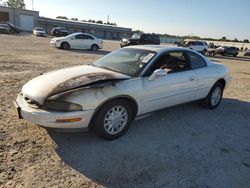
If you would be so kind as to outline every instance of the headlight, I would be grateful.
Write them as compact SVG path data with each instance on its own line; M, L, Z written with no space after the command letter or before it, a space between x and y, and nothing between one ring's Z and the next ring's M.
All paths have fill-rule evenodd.
M70 111L80 111L82 110L82 106L78 104L73 103L65 101L48 100L45 103L45 105L46 109L54 111L61 111L65 112Z

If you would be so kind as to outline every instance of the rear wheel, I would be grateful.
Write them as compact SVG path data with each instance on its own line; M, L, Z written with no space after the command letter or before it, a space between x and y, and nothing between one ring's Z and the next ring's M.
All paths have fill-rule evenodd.
M68 43L67 42L63 42L61 45L61 48L65 50L71 49L70 48L70 47Z
M126 133L132 120L133 112L132 112L130 104L124 100L114 100L107 103L102 106L98 111L94 117L94 118L92 126L92 130L100 137L106 140L112 140L120 137Z
M95 44L94 43L91 47L92 52L93 51L97 51L98 50L98 46Z
M223 85L219 82L217 82L212 88L206 98L204 99L203 104L204 107L209 109L213 109L218 108L216 107L220 104L223 94L223 89L224 89Z

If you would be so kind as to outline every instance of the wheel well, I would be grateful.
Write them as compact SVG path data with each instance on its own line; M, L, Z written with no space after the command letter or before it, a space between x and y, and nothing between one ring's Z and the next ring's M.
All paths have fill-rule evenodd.
M132 107L133 113L133 118L135 117L138 111L138 105L136 101L132 97L126 96L117 96L119 97L112 98L105 101L98 106L95 111L92 117L91 118L89 126L91 130L93 122L93 120L95 116L101 107L109 102L113 101L114 100L124 100L128 102Z
M225 87L226 83L224 79L219 79L217 82L222 84L223 88Z

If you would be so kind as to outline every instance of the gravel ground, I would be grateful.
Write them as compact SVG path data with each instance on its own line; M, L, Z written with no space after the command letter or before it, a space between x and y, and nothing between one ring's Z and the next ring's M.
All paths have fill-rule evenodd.
M134 122L126 135L119 139L111 142L102 140L89 133L67 133L47 131L33 124L22 120L18 120L14 112L12 102L16 97L23 84L32 78L42 73L64 67L91 63L106 54L115 49L119 48L119 43L114 41L104 41L104 50L93 52L86 50L62 51L49 46L49 38L41 38L28 35L16 36L0 35L0 120L0 187L150 187L225 188L250 187L250 59L243 57L225 57L219 56L211 59L229 66L234 80L226 91L221 105L215 110L205 110L195 103L187 104L160 111L146 118Z

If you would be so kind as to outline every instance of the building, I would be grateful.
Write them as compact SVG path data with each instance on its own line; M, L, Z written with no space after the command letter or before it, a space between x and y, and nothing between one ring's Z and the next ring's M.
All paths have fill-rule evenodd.
M121 27L110 25L93 23L77 21L59 19L55 19L43 17L39 17L39 11L35 11L22 9L17 9L8 7L0 6L0 21L5 22L9 22L19 27L24 31L28 31L28 32L32 31L36 27L43 27L49 34L53 27L64 27L71 32L83 32L92 34L99 38L108 39L117 39L126 38L131 35L132 29L130 28Z

